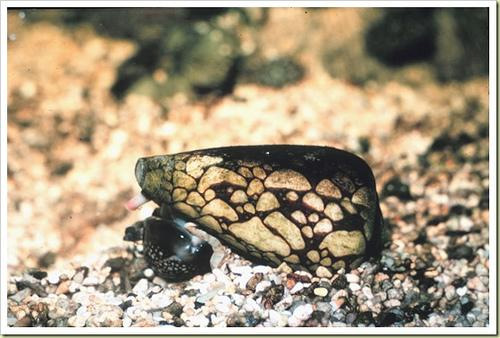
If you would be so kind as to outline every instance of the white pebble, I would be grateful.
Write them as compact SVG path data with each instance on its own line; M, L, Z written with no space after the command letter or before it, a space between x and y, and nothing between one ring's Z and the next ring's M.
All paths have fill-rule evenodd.
M163 279L161 277L155 276L152 281L154 285L155 284L161 286L162 288L166 288L168 285L168 283Z
M261 307L255 300L251 298L247 298L244 307L243 305L244 310L248 311L249 312L260 312L261 308Z
M294 294L300 291L304 288L304 284L301 282L297 282L292 288L290 291L291 294Z
M284 327L288 322L288 317L282 314L277 311L273 310L269 310L269 320L273 327Z
M144 270L144 275L146 278L150 278L154 275L154 271L152 269L148 268Z
M132 291L136 294L142 294L146 292L148 288L148 280L144 278L140 280L139 281L135 286L134 286Z
M457 288L456 291L457 295L460 296L464 296L467 292L468 290L466 286L463 286L465 287Z
M371 289L368 287L366 286L362 288L362 291L365 296L369 299L372 299L373 298L373 294Z
M202 315L198 315L191 318L190 321L193 326L203 327L207 327L209 323L209 319Z
M172 298L163 293L160 293L152 295L151 300L154 309L155 308L162 308L166 307L172 303L173 302Z
M358 275L352 274L346 274L345 276L348 282L351 283L358 283L360 279Z
M252 273L252 268L249 266L242 266L230 265L229 268L232 273L242 275L247 275Z
M294 311L292 316L297 318L303 321L303 320L307 320L311 315L313 311L312 305L310 304L305 304L297 307Z
M88 276L83 280L82 285L87 286L97 285L100 284L99 281L99 279L93 276Z
M255 273L259 273L267 274L271 272L272 270L272 268L268 266L262 265L258 265L253 267L253 272Z
M358 284L354 283L351 283L350 282L349 287L353 292L357 291L361 289L361 286Z
M57 273L50 273L47 278L47 279L50 284L58 284L60 279L59 278L59 274Z
M258 283L255 288L255 292L261 292L265 290L271 286L271 282L265 280Z

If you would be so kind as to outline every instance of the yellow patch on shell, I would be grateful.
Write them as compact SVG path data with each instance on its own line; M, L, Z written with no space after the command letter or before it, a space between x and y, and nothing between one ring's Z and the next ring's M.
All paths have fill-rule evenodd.
M185 189L181 188L177 188L173 190L172 195L172 200L175 202L182 201L186 198L187 194L187 192Z
M186 200L186 201L188 204L201 207L205 205L205 201L201 195L197 192L195 191L191 191L193 192L190 192Z
M316 187L316 192L321 195L323 196L335 198L340 199L342 196L340 189L331 181L327 179L322 179L324 180L320 181Z
M315 272L316 276L320 277L321 278L330 278L333 276L329 269L323 266L318 266Z
M311 189L311 185L305 176L293 170L287 169L282 170L274 171L265 179L264 185L268 188L288 189L292 190L301 191L306 191Z
M314 223L318 222L319 220L319 215L317 213L313 213L308 216L308 218L309 222Z
M338 270L342 268L345 268L345 262L343 260L339 260L332 264L332 268L335 270Z
M174 171L173 176L173 183L174 187L179 187L184 188L188 190L193 190L196 186L196 181L191 177L183 172L179 171Z
M258 195L262 193L264 191L264 187L262 183L259 179L254 179L249 183L248 187L247 192L246 190L248 196Z
M175 162L175 168L176 170L180 170L181 171L185 169L186 167L185 163L182 161L179 161Z
M264 180L265 179L267 175L265 171L262 168L258 167L254 167L252 170L254 176L262 180Z
M208 188L214 185L219 184L224 182L234 186L245 187L247 186L246 180L242 176L238 174L233 171L220 167L212 166L202 176L199 181L198 187L198 191L201 193L205 192Z
M290 263L300 264L298 263L300 263L300 259L299 258L296 254L293 254L285 258L284 259L284 260Z
M212 200L206 205L202 208L201 213L203 215L211 215L215 217L223 217L229 220L234 222L238 220L238 216L235 210L225 202L219 198Z
M229 226L229 231L242 240L254 246L261 251L274 252L282 256L288 256L290 253L290 246L282 239L271 232L262 222L259 217L256 216L245 222L235 223Z
M305 205L317 211L323 211L324 209L324 204L322 200L319 196L312 192L308 192L303 196L302 200Z
M244 203L248 201L248 198L246 194L243 190L237 190L235 191L234 191L230 198L230 201L234 204L240 204Z
M207 215L200 217L197 221L209 228L219 233L222 233L222 229L219 223L214 217Z
M348 198L344 198L340 203L350 214L356 214L357 212L356 208L354 206Z
M304 213L299 210L296 210L292 212L291 217L300 224L301 224L305 225L307 222L307 220L304 214Z
M279 212L275 211L269 215L264 219L264 223L268 226L276 230L289 244L294 250L300 250L305 248L305 243L302 237L299 229L294 223L287 219L284 215Z
M241 167L238 169L238 173L246 178L250 179L253 178L253 175L251 171L246 167Z
M327 257L322 259L321 258L320 264L324 266L331 266L332 262L331 258Z
M363 187L359 189L353 194L352 199L351 199L353 203L361 205L368 207L370 207L370 203L369 192L367 188Z
M306 255L311 262L315 263L319 262L320 258L318 251L314 250L310 250L312 251L308 251Z
M177 209L180 212L185 215L186 215L191 218L194 218L199 216L198 212L192 207L189 205L183 202L178 202L173 204L173 208Z
M250 203L246 203L243 207L243 208L246 212L251 214L255 214L255 207Z
M340 257L348 255L358 255L364 253L366 244L363 235L360 231L350 231L338 230L340 231L335 231L327 235L319 245L319 249L327 248L334 257Z
M316 223L316 224L313 229L313 232L316 234L324 234L329 233L333 230L333 226L331 221L329 219L325 218Z
M211 189L207 189L204 194L204 197L206 201L210 201L211 200L216 196L215 191Z
M222 157L215 156L201 155L192 155L186 163L186 173L198 179L203 173L203 169L210 166L217 164L223 161Z
M301 229L301 230L305 237L306 236L308 238L312 238L313 236L313 231L311 227L310 226L306 226Z
M290 201L297 201L299 197L297 193L294 191L290 191L286 193L286 198Z
M233 246L243 251L243 252L247 252L247 248L233 237L229 235L225 234L221 235L219 235Z
M252 168L253 167L260 165L261 163L257 161L239 160L237 161L238 165Z
M276 197L272 193L268 192L264 192L259 198L256 205L256 210L259 211L268 211L276 209L280 207L280 205Z
M343 213L339 205L335 203L328 203L324 211L324 214L334 221L339 221L343 219Z

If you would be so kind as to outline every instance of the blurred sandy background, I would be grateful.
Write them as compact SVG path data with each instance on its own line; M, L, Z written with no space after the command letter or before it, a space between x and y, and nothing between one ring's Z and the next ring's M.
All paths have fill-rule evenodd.
M142 156L229 145L279 143L328 145L353 151L365 158L374 170L379 190L394 176L399 177L417 193L423 189L415 174L434 170L437 176L460 180L460 168L488 162L488 86L487 9L464 10L300 9L271 9L151 10L8 10L8 265L10 274L16 274L28 267L51 269L77 263L87 255L121 245L124 227L150 213L152 205L138 213L127 213L122 204L139 190L133 174L135 161ZM396 223L398 218L383 205L384 215Z

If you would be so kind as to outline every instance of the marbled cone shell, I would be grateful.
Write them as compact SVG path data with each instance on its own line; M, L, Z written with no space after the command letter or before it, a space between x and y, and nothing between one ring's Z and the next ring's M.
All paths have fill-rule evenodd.
M383 223L378 201L374 177L370 168L362 159L348 152L329 147L284 145L264 145L260 146L239 146L199 150L171 155L156 156L139 159L136 168L136 175L144 194L160 205L168 205L176 216L194 222L241 255L252 261L277 266L284 262L296 269L306 269L316 275L327 276L337 269L354 267L366 258L378 255L382 245L382 231Z

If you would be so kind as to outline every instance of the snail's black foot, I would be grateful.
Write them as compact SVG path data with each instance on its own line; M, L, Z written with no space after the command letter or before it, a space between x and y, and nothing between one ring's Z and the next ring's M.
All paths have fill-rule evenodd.
M213 253L212 247L206 242L188 232L183 226L178 224L173 221L155 216L151 216L141 222L138 222L127 228L124 239L132 241L143 240L144 252L145 258L149 265L155 272L159 276L170 282L175 282L187 280L196 275L202 274L211 271L210 264L210 259Z

